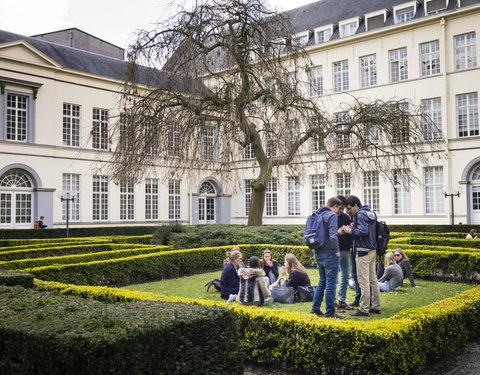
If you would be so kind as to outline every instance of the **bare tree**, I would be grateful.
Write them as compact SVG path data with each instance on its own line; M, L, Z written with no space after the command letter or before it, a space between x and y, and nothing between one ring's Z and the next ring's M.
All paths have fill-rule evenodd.
M312 64L305 49L292 43L292 28L287 14L268 10L262 0L211 0L195 5L192 10L180 10L175 16L159 24L155 30L140 32L137 43L129 50L128 74L122 102L123 114L117 124L119 140L112 165L115 178L134 177L140 179L148 168L160 167L172 173L186 173L200 169L209 169L223 175L232 174L232 163L242 163L244 150L252 153L259 172L251 182L252 192L248 225L261 225L266 189L275 168L284 167L293 172L305 167L319 166L327 176L333 171L377 170L390 180L392 167L409 169L413 162L424 162L441 149L440 140L425 142L424 135L429 122L421 117L414 105L403 99L390 100L351 98L334 110L326 100L312 95L308 77Z

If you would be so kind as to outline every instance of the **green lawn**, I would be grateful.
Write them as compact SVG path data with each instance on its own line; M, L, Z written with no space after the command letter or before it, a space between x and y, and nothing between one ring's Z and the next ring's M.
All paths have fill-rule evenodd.
M423 306L445 298L451 297L475 286L474 285L416 280L418 288L412 288L407 280L405 284L397 292L381 293L381 315L372 314L367 318L350 318L354 319L365 320L380 319L389 317L404 309ZM209 293L204 286L207 282L215 278L220 278L221 272L217 271L197 275L142 284L130 285L124 289L146 292L150 292L170 296L174 296L222 301L220 294L211 286ZM306 303L297 303L290 305L275 303L269 305L265 305L264 308L279 309L309 313L311 308L311 302ZM317 270L310 268L309 273L312 285L317 285L319 277ZM347 296L347 302L352 302L354 298L354 292L349 289ZM322 304L322 311L324 311L324 304ZM348 312L342 315L348 316Z

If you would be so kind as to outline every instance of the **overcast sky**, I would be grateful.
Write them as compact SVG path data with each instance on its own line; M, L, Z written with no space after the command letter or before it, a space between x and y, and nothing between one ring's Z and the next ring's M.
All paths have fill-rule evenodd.
M168 0L74 0L0 0L0 29L28 36L74 27L84 31L123 48L127 48L134 40L135 31L139 29L151 29L157 20L167 17L179 5L191 0L172 1ZM281 10L286 10L310 3L316 0L268 0L269 4Z

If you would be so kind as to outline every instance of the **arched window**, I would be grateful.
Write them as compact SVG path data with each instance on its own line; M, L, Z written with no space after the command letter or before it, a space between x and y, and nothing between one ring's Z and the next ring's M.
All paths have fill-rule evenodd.
M480 166L479 166L473 171L471 180L474 181L480 181Z
M32 186L31 180L29 178L24 172L18 169L12 169L4 173L0 178L0 187L21 188L31 188Z
M208 196L216 195L216 190L212 183L207 181L205 182L203 182L199 190L199 193L203 195L210 195Z

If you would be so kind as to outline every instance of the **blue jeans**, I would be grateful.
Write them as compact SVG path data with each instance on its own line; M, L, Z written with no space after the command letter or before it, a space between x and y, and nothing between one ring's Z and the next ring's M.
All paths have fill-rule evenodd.
M324 294L325 294L325 298L326 308L325 317L333 316L335 312L334 304L336 295L336 286L338 275L339 259L332 250L315 250L314 255L317 265L320 277L318 285L315 291L313 299L312 310L319 311L320 309Z
M356 267L356 251L352 251L351 254L351 275L355 282L355 290L356 294L355 297L355 301L358 302L360 301L361 293L361 289L359 285L357 276Z
M350 255L349 251L342 250L340 251L339 266L341 274L341 278L340 285L338 291L338 299L344 302L346 301L348 284L349 274L349 261Z
M386 282L380 282L378 283L380 291L381 292L389 292L393 290L391 288L390 290L389 284Z

